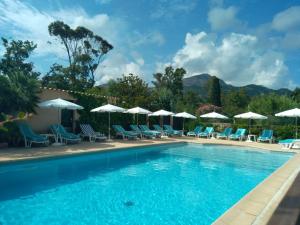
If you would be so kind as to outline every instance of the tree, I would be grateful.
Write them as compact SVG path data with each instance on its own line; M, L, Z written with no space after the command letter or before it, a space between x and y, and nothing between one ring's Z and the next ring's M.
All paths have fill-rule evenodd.
M220 85L219 80L216 76L213 76L209 81L209 102L213 105L220 107L222 106L221 103L221 89Z
M177 112L181 112L184 111L189 112L193 114L195 113L197 108L203 101L197 93L192 91L186 91L188 92L184 93L182 99L177 102L176 106L176 110Z
M78 26L77 28L73 29L68 25L61 21L56 21L49 24L48 29L50 35L56 37L66 49L68 60L69 67L62 71L69 81L70 85L70 88L74 89L74 83L78 89L78 85L76 85L76 80L81 80L79 81L88 83L82 86L86 86L91 87L95 84L95 72L102 61L104 57L113 47L110 43L105 40L100 36L95 34L90 30L84 27ZM52 82L55 83L63 78L58 78L58 76L62 76L60 73L56 73L56 76L54 77ZM47 80L51 80L50 75Z
M181 97L183 93L183 78L186 73L186 71L182 68L176 68L174 71L174 68L170 66L169 66L165 68L165 70L164 74L160 73L157 73L153 75L155 79L156 80L152 81L153 85L158 89L163 87L169 89L172 93L175 96L179 96Z
M15 114L19 112L33 112L39 99L38 96L39 90L40 92L38 77L39 73L33 70L33 65L29 60L30 55L37 46L31 42L27 41L14 41L9 42L5 39L2 39L5 50L4 54L0 62L0 111L7 114Z
M183 78L186 73L186 71L182 68L176 68L174 71L174 67L169 66L165 68L165 72L163 74L161 73L157 73L153 75L155 80L153 81L152 82L155 88L154 92L155 98L155 105L163 107L169 110L175 110L177 102L178 101L182 99L183 95Z
M247 109L248 104L250 100L249 96L247 96L246 92L242 89L238 91L232 91L224 95L223 100L223 112L230 116L234 116L235 115L246 111Z
M0 74L5 75L12 74L17 71L22 72L27 76L33 77L36 78L41 74L33 70L33 64L32 62L28 62L28 59L34 50L37 46L32 42L28 41L16 40L18 41L13 40L9 42L6 38L2 38L2 42L5 49L5 51L2 58L0 62Z
M18 112L35 112L34 109L39 99L38 94L40 91L40 87L39 83L36 78L31 77L26 75L22 72L16 71L17 72L11 73L7 76L0 76L0 104L1 112L8 114L14 114Z
M256 96L252 98L250 103L249 104L249 109L252 111L266 115L274 116L275 113L297 107L297 102L288 96L283 95L279 95L272 93L271 94L265 95Z
M291 95L292 99L299 103L300 103L300 88L295 88L295 89L292 93Z
M108 84L108 91L111 96L114 96L118 98L118 102L127 108L132 107L138 106L142 107L146 107L148 108L150 102L151 102L150 98L151 98L150 92L148 86L144 80L143 80L138 76L133 74L129 74L128 76L123 75L122 77L115 80L111 80Z

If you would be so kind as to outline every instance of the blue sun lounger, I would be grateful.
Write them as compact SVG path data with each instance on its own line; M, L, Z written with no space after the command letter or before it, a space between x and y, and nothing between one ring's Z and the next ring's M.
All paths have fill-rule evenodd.
M127 131L120 125L114 125L112 126L115 131L117 136L121 136L124 139L136 139L141 135L136 132L132 131Z
M59 140L63 143L64 141L67 145L68 142L80 142L81 140L80 135L77 135L73 133L69 132L67 132L63 126L59 124L54 124L56 125L51 125L50 128L54 135L56 135L57 140Z
M156 136L156 135L152 133L154 132L145 131L141 130L138 126L139 125L130 125L130 128L135 132L139 133L141 138L144 137L151 138L155 138Z
M211 137L212 133L214 132L214 128L212 127L206 127L204 131L199 133L198 136L199 137L204 137L208 138Z
M153 127L155 130L162 133L163 136L164 134L168 136L172 136L172 133L168 132L168 130L165 130L161 127L159 126L161 125L155 124L154 123Z
M226 128L225 128L223 132L217 134L216 137L218 139L228 139L231 134L232 134L232 128L228 127Z
M265 131L264 129L259 137L258 137L257 141L262 142L267 142L272 143L273 141L273 130L269 130L265 129Z
M146 125L139 125L140 129L143 131L149 132L153 134L157 137L160 137L162 134L162 132L154 130L152 130Z
M195 137L199 135L199 132L200 134L203 128L202 126L196 126L193 131L191 131L187 132L187 136L195 136Z
M285 140L281 140L277 143L280 145L285 149L291 149L296 146L300 146L300 139L283 139Z
M43 144L48 145L49 143L48 137L34 133L30 126L29 125L24 123L19 123L21 124L18 124L19 129L24 139L25 145L25 147L31 147L33 143Z
M183 135L183 131L181 130L174 130L172 126L168 125L164 125L165 130L173 136L182 136Z
M230 135L229 138L229 139L234 140L238 140L243 141L241 140L245 139L246 129L238 128L240 129L237 129L235 133Z

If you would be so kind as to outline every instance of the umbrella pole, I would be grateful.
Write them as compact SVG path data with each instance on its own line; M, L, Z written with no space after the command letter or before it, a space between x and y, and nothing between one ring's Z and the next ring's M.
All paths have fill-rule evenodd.
M110 125L110 112L108 112L108 118L109 116L108 121L109 125L108 130L108 140L111 140L111 135L110 134L111 130Z
M183 134L184 132L184 126L185 118L183 118Z
M138 124L138 114L136 115L137 117L137 126Z
M249 134L251 134L251 119L249 119Z
M298 118L296 115L296 138L297 140L298 133L298 129L297 125L298 121L297 122Z
M62 109L58 108L58 123L61 124L61 110Z

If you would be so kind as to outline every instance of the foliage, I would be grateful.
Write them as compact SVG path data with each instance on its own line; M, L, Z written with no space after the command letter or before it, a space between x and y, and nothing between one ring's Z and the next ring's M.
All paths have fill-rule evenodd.
M106 124L107 116L103 113L91 113L90 110L92 109L100 106L107 103L105 98L102 98L85 95L78 94L74 94L74 95L77 100L77 104L78 104L84 107L84 109L76 111L80 114L79 121L81 123L89 123L95 130L103 132L107 130L107 122ZM87 94L93 94L101 96L101 94L102 96L104 91L100 88L95 87L86 91Z
M187 91L189 92L184 93L182 99L177 102L175 110L177 112L181 112L183 111L188 112L193 114L195 113L197 108L203 101L199 96L198 94L192 91Z
M1 126L0 127L0 143L2 142L6 142L10 145L8 146L16 146L20 144L22 139L21 134L20 136L19 130L16 123L14 122L8 122Z
M220 79L215 76L214 76L208 81L209 93L209 102L213 105L220 107L221 107L221 89L219 81L219 80Z
M56 21L49 24L48 29L50 35L57 38L65 48L68 59L68 67L64 68L55 64L54 64L44 80L44 84L49 84L59 86L59 81L64 81L67 79L68 82L64 82L65 89L76 89L93 87L95 83L95 73L100 63L103 61L104 57L114 47L100 36L95 34L90 30L84 27L78 26L77 28L73 29L68 25L61 21Z
M272 115L272 116L276 113L293 108L297 106L297 104L293 99L289 97L284 95L280 96L273 93L272 94L264 95L257 96L252 98L249 104L249 110L262 114L267 115Z
M249 96L247 96L245 91L242 89L240 89L242 90L229 92L224 95L222 100L223 104L223 109L222 111L227 115L231 117L237 114L247 111L247 107L250 99Z
M0 108L2 113L15 114L21 111L26 112L34 112L34 109L38 100L39 86L39 82L37 79L39 73L33 70L33 64L28 61L29 56L36 47L32 42L26 41L13 41L9 42L5 39L2 39L5 50L4 54L0 62Z
M36 78L41 74L33 70L34 67L32 62L27 62L28 59L36 47L37 47L33 42L29 41L13 40L9 42L6 38L2 38L3 45L5 49L5 51L2 58L1 57L0 66L0 75L6 75L16 73L14 72L19 71L32 78Z
M164 73L157 73L153 75L155 80L153 81L152 82L155 88L154 90L154 94L156 101L154 104L158 107L164 107L165 109L175 111L177 101L181 100L183 96L183 78L186 73L186 71L182 68L176 68L174 71L174 67L169 66L167 68L166 66Z
M144 107L148 108L150 103L151 103L151 97L149 88L145 81L143 80L138 76L133 74L129 74L128 76L123 75L122 77L115 80L111 80L108 84L108 91L109 95L114 96L118 98L118 104L121 105L126 108L135 107L137 106Z
M199 115L212 112L215 111L220 111L221 109L222 108L211 104L209 104L205 103L207 104L202 104L197 108L196 113Z
M295 89L292 93L291 95L292 99L298 103L300 103L300 88L295 88Z

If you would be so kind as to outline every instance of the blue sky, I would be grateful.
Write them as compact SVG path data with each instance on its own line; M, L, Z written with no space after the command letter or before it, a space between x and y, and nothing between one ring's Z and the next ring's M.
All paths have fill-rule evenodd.
M62 20L73 27L79 26L85 26L106 39L114 45L114 50L109 53L97 72L97 82L102 83L125 74L132 73L139 75L147 81L151 81L153 73L163 70L166 65L185 68L188 76L203 73L209 73L217 76L229 83L239 86L254 83L273 88L287 87L293 89L300 84L300 1L290 0L281 1L277 0L245 0L241 1L225 0L91 0L41 0L0 0L0 36L15 39L26 39L34 41L38 46L32 59L35 63L36 69L44 73L48 71L51 64L56 63L64 64L66 60L66 54L58 42L48 35L47 27L49 23L55 20ZM52 42L51 46L48 41Z

